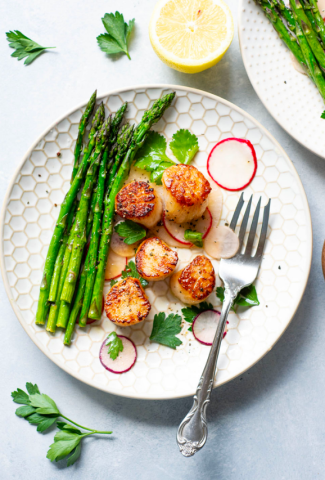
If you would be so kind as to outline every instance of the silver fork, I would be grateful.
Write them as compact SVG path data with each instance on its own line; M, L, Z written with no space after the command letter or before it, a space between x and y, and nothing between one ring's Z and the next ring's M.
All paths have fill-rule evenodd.
M252 195L246 209L239 232L239 251L233 258L220 260L219 275L224 283L225 288L223 305L217 329L206 364L199 382L191 409L178 428L177 437L177 442L182 454L187 457L192 456L206 444L208 431L206 417L206 410L209 403L215 375L218 356L229 311L238 293L245 287L253 283L257 276L260 266L266 238L270 211L270 199L264 210L262 228L255 255L252 255L254 240L258 223L261 201L260 197L253 218L246 246L245 252L241 253L243 242L247 227L252 201ZM242 192L231 222L230 227L234 232L244 203Z

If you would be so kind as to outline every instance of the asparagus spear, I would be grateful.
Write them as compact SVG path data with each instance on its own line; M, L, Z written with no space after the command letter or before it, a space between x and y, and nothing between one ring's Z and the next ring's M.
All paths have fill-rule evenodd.
M288 28L292 31L295 32L295 21L292 14L291 10L287 7L283 0L273 0L272 5L277 7L279 11L285 20L286 20Z
M87 274L82 310L80 314L79 326L83 327L87 325L88 313L90 305L96 273L96 268L98 248L100 235L99 234L102 218L102 212L103 206L106 174L104 179L99 176L98 187L98 192L96 204L94 211L94 219L88 255ZM132 134L133 128L128 125L124 126L118 139L118 151L116 155L114 164L110 172L116 171L120 163L120 159L124 156L128 147ZM106 197L108 197L110 189L111 183L108 182ZM110 177L114 178L114 174L110 173Z
M102 128L98 136L98 140L96 143L96 147L92 155L91 164L87 172L86 178L82 192L78 211L76 219L76 225L74 237L74 242L71 256L69 264L69 269L64 284L60 299L65 301L71 304L78 276L83 254L83 250L87 242L86 230L87 224L87 215L93 187L96 179L97 171L100 159L100 155L103 149L106 148L111 124L111 116L104 123Z
M325 24L323 19L320 13L317 2L316 0L305 0L305 7L308 5L310 9L313 16L316 27L314 27L318 33L323 43L324 46L325 44ZM307 13L306 7L305 9L306 13Z
M82 148L83 138L87 124L88 124L90 117L93 111L96 100L97 91L96 89L91 97L80 120L78 130L78 134L75 146L74 155L74 163L71 178L71 184L76 174L78 169L80 156Z
M318 62L321 68L325 70L325 53L322 47L319 42L317 34L313 29L311 24L299 0L290 0L290 4L293 11L294 18L299 24L302 30L304 30L302 26L302 21L306 24L308 28L308 35L306 38L312 51Z
M70 345L71 341L71 337L73 333L75 324L77 320L80 310L83 304L87 278L91 259L93 258L93 251L95 247L95 241L94 236L98 237L97 242L95 255L97 255L98 240L100 233L100 228L102 212L102 202L104 194L104 189L107 170L107 163L109 152L107 148L102 157L98 178L98 185L96 195L95 213L93 223L91 240L84 265L80 277L76 296L70 315L64 339L64 344ZM94 266L95 268L96 258L95 256ZM87 322L87 317L86 319L85 325ZM100 209L98 208L100 203Z
M64 247L64 255L63 262L60 274L53 280L52 276L51 289L55 289L57 293L55 299L55 303L51 305L46 329L53 333L55 332L60 306L60 298L62 291L64 280L68 269L73 243L73 232L75 227L75 223L68 237L68 240L61 245L60 250ZM102 102L96 111L93 119L91 129L88 136L88 143L84 150L84 157L89 158L96 140L96 132L101 128L105 115L104 106ZM75 198L73 210L75 210L77 206L77 201ZM58 282L58 286L52 285L54 281Z
M303 55L300 47L294 35L287 29L276 10L268 0L255 0L257 4L261 6L265 13L267 17L271 22L274 28L277 32L279 36L284 42L291 51L297 60L302 66L307 67L305 59Z
M309 28L303 21L301 22L302 30L298 22L296 22L296 34L298 39L310 71L317 87L324 100L325 100L325 80L311 49L307 41L309 33Z
M101 315L101 310L102 294L105 275L105 271L110 243L113 227L113 222L115 202L115 198L129 172L131 166L137 151L144 143L146 136L152 125L159 121L165 110L169 107L173 100L175 93L171 93L158 100L153 104L152 108L145 112L140 123L135 130L129 147L115 178L109 195L105 203L105 207L102 232L98 258L98 264L89 314L89 318L99 319Z
M71 209L76 198L86 173L90 154L95 141L94 136L89 140L88 151L84 154L76 175L69 189L61 206L58 218L52 237L49 247L46 260L41 284L36 317L36 324L45 324L46 319L49 308L48 297L53 273L56 259L67 222L68 216ZM102 121L103 106L97 110L93 123L94 129L97 124Z

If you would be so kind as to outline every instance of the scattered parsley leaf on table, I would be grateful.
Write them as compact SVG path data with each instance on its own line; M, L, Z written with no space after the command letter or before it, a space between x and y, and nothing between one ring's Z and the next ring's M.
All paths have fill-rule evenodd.
M259 305L260 303L258 299L256 289L254 285L249 285L240 291L234 301L232 308L235 312L235 306L237 305L246 307L250 307ZM217 287L216 294L220 301L223 303L224 299L224 293L225 287Z
M135 167L151 172L151 181L161 185L161 178L165 169L175 164L166 154L167 143L165 137L157 132L150 131L144 144L137 153Z
M201 302L201 303L195 306L187 307L182 308L182 312L184 320L187 322L192 324L196 316L201 313L208 310L213 310L214 308L212 304L205 302ZM192 331L192 326L187 330Z
M125 53L129 59L131 59L129 53L128 49L128 45L131 33L134 27L135 19L130 20L128 24L124 21L123 15L116 10L115 14L111 13L106 13L102 19L102 22L107 32L98 36L97 41L101 50L108 54Z
M72 423L76 423L63 415L59 410L55 402L49 396L40 393L38 386L28 382L26 386L28 394L23 390L19 389L11 393L14 402L25 405L16 409L16 415L26 419L30 424L37 425L37 431L43 433L56 422L56 426L62 431L56 433L54 440L47 453L47 457L52 461L58 461L70 454L67 462L67 466L73 465L80 455L82 438L94 434L111 434L111 431L99 431L83 427L77 424L82 429L87 430L87 432L83 432L71 424L65 422L57 421L59 416Z
M325 119L325 109L324 111L321 115L321 118L324 119Z
M186 230L185 231L184 236L185 240L186 240L192 243L196 246L202 248L203 246L203 244L202 233L188 229Z
M114 360L118 357L119 353L123 351L124 347L123 346L122 340L117 336L116 332L111 332L108 336L106 346L108 346L108 352L110 356L110 358Z
M130 220L126 220L117 224L115 227L115 230L119 236L124 238L124 243L130 245L142 239L146 236L146 229L141 225Z
M10 43L9 44L10 47L15 49L15 52L10 56L17 57L19 61L26 57L24 64L27 65L31 64L34 60L46 50L55 48L57 47L43 47L24 35L20 31L16 30L14 31L10 31L6 33L7 39Z
M183 164L190 164L199 149L198 140L196 136L186 129L180 129L173 135L172 140L169 145L171 150L179 162Z
M148 281L141 277L137 271L135 263L133 261L129 261L125 268L122 272L121 277L123 279L130 277L137 278L140 282L143 288L147 287L149 283ZM115 285L118 281L119 280L111 280L111 287Z
M169 314L166 319L166 316L164 312L159 312L161 313L155 315L154 318L153 326L150 338L151 341L167 346L174 349L178 346L182 344L182 342L176 335L180 333L182 328L181 323L182 320L180 315L176 314Z

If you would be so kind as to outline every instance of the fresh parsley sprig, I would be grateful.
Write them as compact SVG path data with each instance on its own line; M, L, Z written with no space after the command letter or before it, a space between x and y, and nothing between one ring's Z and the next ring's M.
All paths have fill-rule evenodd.
M249 285L240 291L233 303L232 310L235 312L236 306L251 307L259 305L260 303L258 299L256 289L254 285ZM224 299L224 295L225 287L217 287L216 294L220 301L223 303Z
M146 236L146 229L141 225L130 220L126 220L117 224L115 227L115 231L117 232L120 237L124 238L124 243L130 245L142 239Z
M167 145L166 138L157 132L153 131L148 133L148 135L143 147L138 151L135 166L138 168L143 169L151 173L150 180L160 186L162 176L165 170L175 164L166 154ZM180 129L173 136L169 146L178 161L185 164L189 164L193 159L199 148L197 137L188 130Z
M45 394L41 394L37 385L27 382L26 387L28 393L19 388L11 394L14 402L23 406L18 407L15 412L17 416L24 418L31 424L37 425L37 432L44 432L56 422L56 426L61 430L55 434L54 443L50 445L47 456L51 461L58 461L70 455L68 458L67 466L73 465L80 455L81 451L81 440L87 436L95 434L111 434L111 431L98 431L84 427L71 420L62 414L53 400ZM63 418L69 422L56 421L59 417ZM83 433L79 428L88 431Z
M196 246L202 248L203 246L203 242L202 233L198 232L188 229L186 229L184 233L184 239L192 243Z
M137 271L135 263L133 261L129 261L125 268L122 272L121 277L123 279L130 277L137 278L140 282L143 288L145 288L148 286L149 282L142 278ZM115 285L118 281L119 280L111 280L111 287Z
M122 352L124 348L122 340L117 336L116 332L111 332L108 336L106 346L108 346L108 355L109 353L111 359L115 360L118 356L120 352Z
M15 49L11 56L15 57L19 60L26 58L24 62L25 65L29 65L40 55L46 50L55 48L57 47L43 47L24 35L20 31L16 30L14 31L10 31L6 33L7 40L10 42L9 45L10 47Z
M321 115L321 118L324 119L325 119L325 109Z
M213 305L207 302L201 302L201 303L195 306L187 307L182 308L182 314L185 321L191 324L192 324L196 316L205 311L214 309ZM192 325L187 329L192 332Z
M169 145L172 152L179 162L183 164L190 164L199 149L198 138L187 129L180 129L173 135L172 140Z
M115 14L111 13L106 13L102 19L102 22L107 32L107 33L99 35L97 38L98 45L102 51L108 54L115 54L122 53L126 54L129 59L131 59L129 53L128 46L130 38L131 33L134 27L135 19L130 20L129 23L126 23L122 14L117 11L116 10Z
M161 312L154 316L153 328L150 336L150 340L157 343L167 346L173 349L182 344L182 342L176 335L180 333L182 328L181 323L182 319L180 315L171 313L166 317L165 312Z

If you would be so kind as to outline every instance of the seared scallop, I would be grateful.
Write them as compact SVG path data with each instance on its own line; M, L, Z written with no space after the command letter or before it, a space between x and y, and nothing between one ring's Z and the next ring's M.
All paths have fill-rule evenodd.
M199 255L185 268L175 273L171 278L170 285L172 293L184 303L191 304L196 304L201 302L207 298L212 292L215 286L215 274L213 266L210 260L203 255Z
M208 205L208 196L211 190L211 187L208 181L201 172L197 170L194 166L180 164L169 167L165 170L162 177L163 191L163 195L165 206L165 214L166 218L180 224L186 222L200 218L203 214Z
M134 325L144 320L150 312L151 306L149 301L138 279L132 277L128 277L121 280L111 288L109 292L107 293L104 306L106 314L109 320L121 327Z
M135 259L137 270L141 277L142 277L148 281L157 281L162 280L171 275L175 270L178 260L178 254L167 245L167 244L157 237L147 239L142 242L137 251Z
M152 185L144 181L133 181L123 187L116 197L115 204L116 213L123 218L128 219L141 224L148 228L151 228L158 223L161 217L162 209L162 203L160 198Z

